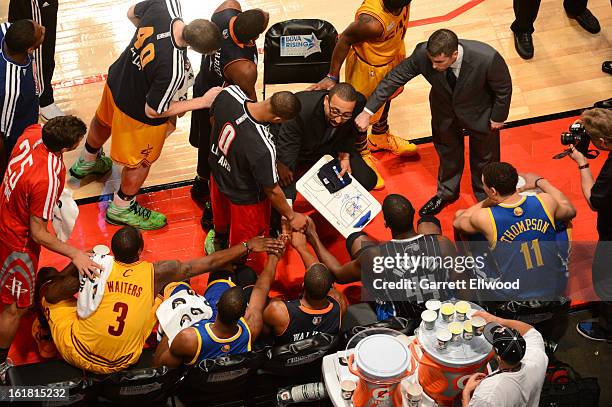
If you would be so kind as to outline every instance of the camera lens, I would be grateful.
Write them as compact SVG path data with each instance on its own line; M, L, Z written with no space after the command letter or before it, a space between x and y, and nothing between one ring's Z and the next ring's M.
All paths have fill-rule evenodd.
M568 145L577 144L578 140L579 142L578 137L574 134L568 132L565 132L561 133L561 144L564 145Z

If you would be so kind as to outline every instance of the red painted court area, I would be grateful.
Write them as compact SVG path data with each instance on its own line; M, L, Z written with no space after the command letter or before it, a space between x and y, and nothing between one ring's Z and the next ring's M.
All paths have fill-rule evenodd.
M582 196L579 174L575 163L568 158L553 161L552 156L562 150L559 140L559 133L566 130L575 118L568 118L514 128L502 131L502 160L510 162L521 172L535 172L547 178L570 198L579 212L574 222L573 241L596 241L596 215L588 207ZM199 225L201 211L189 196L189 187L182 187L143 195L138 198L145 206L164 212L168 217L169 226L159 231L144 232L145 244L144 259L150 261L173 259L185 260L203 255L203 244L205 236ZM419 158L402 159L387 153L377 153L379 167L385 178L386 186L384 190L374 192L374 196L381 201L389 193L399 193L409 198L417 210L435 193L438 162L433 145L429 143L419 146ZM117 227L105 224L103 211L108 202L99 202L81 206L78 220L70 242L78 247L89 249L98 244L110 245L110 240ZM296 297L300 291L304 268L296 252L290 249L277 270L277 280L274 287L273 296ZM343 262L348 260L343 238L302 199L297 199L296 210L311 214L315 220L321 237L333 254ZM10 357L17 363L31 363L40 360L30 331L32 315L22 319L22 325L11 350ZM462 183L462 193L459 200L444 210L439 216L443 225L443 234L453 239L452 222L454 213L475 203L471 189L466 145L466 167ZM588 291L590 283L590 264L580 263L572 266L570 284L574 291L582 289ZM377 239L390 239L390 233L385 229L381 214L367 226L366 231ZM54 266L60 268L67 264L67 260L44 250L40 262L40 266ZM354 285L342 287L351 301L358 301L360 294L359 286ZM605 154L590 162L594 174L598 173L605 159ZM193 279L192 283L200 293L206 284L206 276Z

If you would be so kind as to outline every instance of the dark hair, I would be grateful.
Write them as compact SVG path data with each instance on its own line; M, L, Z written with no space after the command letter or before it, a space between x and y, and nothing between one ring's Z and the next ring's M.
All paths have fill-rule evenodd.
M32 47L36 42L35 32L36 33L34 22L32 20L22 19L24 20L19 20L11 24L7 30L5 36L5 44L9 50L15 53L26 53L30 47Z
M266 27L266 17L264 13L261 9L251 9L238 14L234 23L233 30L237 40L243 43L247 43L257 38L262 33L263 33Z
M605 139L608 143L612 143L612 110L599 108L592 108L584 111L581 116L581 121L589 134L595 139L600 138Z
M348 102L355 102L357 99L357 92L354 87L350 83L342 82L337 84L329 90L329 99L331 100L332 97L337 95L341 99Z
M518 180L518 174L516 169L511 164L504 162L493 162L486 165L483 169L484 184L489 188L494 188L500 195L505 196L510 195L516 191L516 187Z
M333 284L333 276L327 267L321 263L315 263L309 267L304 276L304 289L307 299L319 300L324 299L327 295Z
M42 127L42 138L43 142L49 151L54 152L58 152L65 148L72 148L80 141L87 132L87 128L84 122L75 116L70 115L66 116L62 116L51 119Z
M292 120L294 118L298 115L301 109L301 104L298 98L292 93L288 91L282 91L273 94L271 98L271 104L272 114L280 118L284 121Z
M384 7L388 10L393 12L399 10L400 10L404 7L410 4L411 0L383 0Z
M222 36L216 24L204 19L196 19L185 26L183 32L183 37L187 44L197 52L203 54L210 54L215 52L221 47L222 41Z
M453 32L447 29L439 29L432 34L429 38L427 42L427 51L430 56L435 57L443 54L449 58L454 52L458 50L458 39L457 35Z
M222 294L217 304L217 319L224 324L229 325L235 324L245 314L247 305L244 293L241 287L235 286L237 287L231 287Z
M387 225L391 230L393 234L404 233L414 230L413 222L414 223L415 210L409 200L403 196L398 194L390 194L384 199L382 207L384 219Z
M139 260L139 252L144 246L144 241L139 230L131 226L124 226L113 235L111 242L111 249L114 256L117 261L128 264L133 263Z

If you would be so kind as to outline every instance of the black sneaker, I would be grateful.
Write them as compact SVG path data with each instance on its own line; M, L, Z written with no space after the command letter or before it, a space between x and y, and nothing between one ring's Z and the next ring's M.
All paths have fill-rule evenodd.
M206 203L209 199L210 195L209 184L208 186L208 181L197 176L194 180L193 184L190 190L191 197L200 207L204 208Z
M567 13L568 17L576 20L581 27L590 33L593 34L599 33L601 29L598 19L586 8L581 14L577 15L572 15Z
M528 33L514 33L514 40L515 48L520 57L524 59L529 59L533 58L534 54L534 49L532 37L532 34Z
M590 319L583 321L579 322L576 327L578 333L584 337L591 340L603 342L608 341L612 341L612 337L608 336L606 331L602 328L597 319Z
M207 201L204 202L203 209L202 217L201 218L200 223L203 230L206 231L213 229L214 225L213 224L213 215L212 211L211 202L207 200Z

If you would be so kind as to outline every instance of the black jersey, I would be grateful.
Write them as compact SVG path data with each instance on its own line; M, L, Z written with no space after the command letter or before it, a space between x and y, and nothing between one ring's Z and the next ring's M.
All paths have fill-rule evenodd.
M232 203L244 205L253 204L263 201L266 197L263 188L274 186L278 181L276 166L276 151L272 135L269 131L269 124L257 122L248 112L246 105L250 101L241 89L235 84L224 89L216 98L211 108L211 115L213 119L213 125L209 163L214 180L220 190Z
M421 303L431 299L448 299L450 293L446 290L439 290L421 286L422 282L433 283L444 281L448 281L450 272L446 267L439 243L436 235L419 235L409 239L388 241L364 252L364 279L364 284L378 302L388 301L392 303L397 316L412 317L414 303ZM413 282L400 289L391 290L382 288L380 282L402 282L407 280ZM381 259L394 258L394 267L380 267L382 263Z
M134 11L140 22L129 45L109 69L107 82L116 105L121 111L137 121L151 125L160 125L166 122L168 118L154 119L148 118L145 113L145 103L160 114L167 110L176 92L183 84L188 61L185 48L178 47L172 34L172 27L174 22L181 19L181 6L179 0L147 0L136 4Z
M221 48L215 54L203 56L201 62L200 72L196 78L196 85L198 89L202 89L202 94L213 87L220 86L225 86L234 84L224 76L224 71L227 66L232 63L241 60L251 61L257 65L258 61L257 47L241 44L235 37L233 33L233 24L236 17L242 12L235 9L225 9L225 10L212 14L211 21L216 24L222 34L223 38Z
M341 321L341 313L340 304L333 298L328 296L329 305L326 309L317 310L304 307L299 299L285 302L289 318L289 323L283 334L275 338L275 345L283 345L301 340L306 339L320 333L325 333L338 335Z

